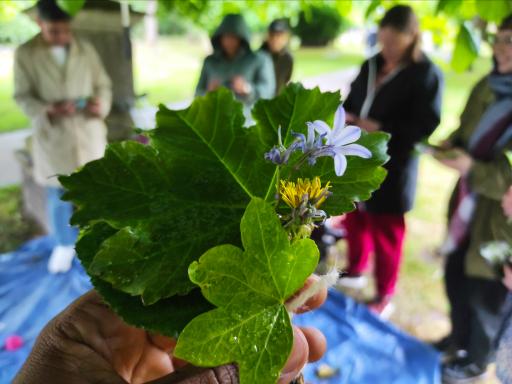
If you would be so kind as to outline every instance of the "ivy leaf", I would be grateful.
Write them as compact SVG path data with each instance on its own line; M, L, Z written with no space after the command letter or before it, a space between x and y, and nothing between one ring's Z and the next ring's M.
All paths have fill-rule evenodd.
M241 384L248 383L260 384L276 382L291 350L293 342L293 333L289 315L284 305L287 299L302 287L306 279L314 270L318 261L319 253L315 243L308 238L291 243L272 206L260 199L253 199L247 208L240 225L244 250L232 245L223 245L212 248L189 267L190 279L200 286L203 295L218 308L196 317L181 333L174 355L198 366L215 366L233 362L238 364Z

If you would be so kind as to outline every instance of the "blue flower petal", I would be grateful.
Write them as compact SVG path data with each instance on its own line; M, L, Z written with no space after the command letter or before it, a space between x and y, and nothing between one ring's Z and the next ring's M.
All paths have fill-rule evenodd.
M365 147L358 144L351 144L347 145L338 147L335 148L336 154L341 154L347 156L349 155L356 156L367 159L372 157L372 153Z
M335 172L337 176L341 176L345 173L347 166L347 160L345 156L341 154L337 154L334 158Z

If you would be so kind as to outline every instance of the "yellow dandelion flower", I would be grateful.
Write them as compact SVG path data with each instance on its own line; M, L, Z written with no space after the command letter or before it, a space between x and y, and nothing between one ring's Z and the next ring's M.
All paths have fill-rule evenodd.
M296 208L300 206L302 202L306 200L308 201L317 208L324 202L329 195L330 181L323 188L319 177L315 177L312 181L309 179L303 179L299 178L296 182L282 180L280 183L279 193L283 201L292 208Z

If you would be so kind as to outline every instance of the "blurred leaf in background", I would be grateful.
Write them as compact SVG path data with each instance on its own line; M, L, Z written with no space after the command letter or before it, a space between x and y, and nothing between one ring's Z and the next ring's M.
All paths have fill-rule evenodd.
M448 15L453 16L457 15L458 12L464 0L438 0L438 2L436 8L436 14L438 14L442 12Z
M21 11L33 5L36 0L4 0L0 2L0 44L19 44L27 40L36 33L37 33L38 29L34 22L26 15Z
M432 40L434 44L437 48L441 48L445 44L447 39L454 39L456 31L450 24L450 20L446 16L442 15L432 15L428 14L421 18L420 22L422 30L426 31L430 31L432 36Z
M462 23L458 32L452 57L451 64L453 69L457 71L464 71L470 68L471 65L478 56L479 52L477 40L473 31L469 28L467 23Z
M81 10L85 3L85 0L57 0L57 5L63 10L67 13L72 16L74 16Z
M298 23L294 30L300 39L302 46L326 46L336 38L341 32L345 24L347 24L340 14L337 8L329 6L312 6L308 11L304 10L300 12Z
M508 0L476 0L476 14L481 18L487 21L491 22L500 23L504 17L512 12L512 1Z

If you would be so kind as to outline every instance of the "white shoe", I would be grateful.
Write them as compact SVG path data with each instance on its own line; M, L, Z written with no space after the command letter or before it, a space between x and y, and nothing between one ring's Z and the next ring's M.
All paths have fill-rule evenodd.
M342 288L346 288L360 290L365 288L368 284L368 279L366 276L362 275L360 276L348 276L342 277L338 280L337 285L337 287Z
M381 319L385 320L389 320L395 311L395 309L396 309L394 304L390 302L385 306L379 316Z
M389 297L381 298L378 297L365 303L367 304L369 310L379 317L384 320L389 320L389 319L395 311L395 305L391 301L391 296L387 296Z
M48 271L53 274L66 272L70 270L72 265L73 259L76 253L73 245L68 246L64 246L58 245L53 250L48 262Z

